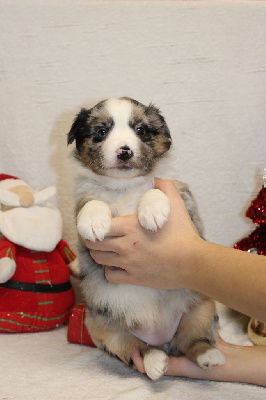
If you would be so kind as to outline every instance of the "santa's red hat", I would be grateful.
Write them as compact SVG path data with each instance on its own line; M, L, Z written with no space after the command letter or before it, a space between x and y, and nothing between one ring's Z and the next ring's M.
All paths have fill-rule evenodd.
M17 179L19 178L10 175L4 174L0 174L0 181L7 179Z
M15 186L22 185L26 185L26 183L20 179L16 177L10 175L4 174L0 174L0 188L3 189L9 189Z

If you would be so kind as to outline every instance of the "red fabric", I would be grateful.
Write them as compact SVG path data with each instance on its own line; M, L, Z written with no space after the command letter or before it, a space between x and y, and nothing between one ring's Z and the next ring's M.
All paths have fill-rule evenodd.
M36 331L54 328L68 319L70 310L74 304L75 298L73 288L67 291L60 293L46 293L28 292L0 287L0 332L19 332ZM70 281L70 274L65 259L65 251L62 249L68 249L74 256L65 241L60 241L56 248L51 252L38 252L16 245L5 238L3 238L0 244L0 258L5 257L7 253L10 258L14 257L16 264L16 270L11 280L30 283L53 284L64 283Z
M4 174L0 174L0 181L8 179L17 179L19 178L10 175Z
M94 347L96 347L91 338L88 332L87 328L85 324L85 320L87 311L86 303L82 303L73 307L69 319L68 331L68 335L67 338L69 342L74 343L86 345Z

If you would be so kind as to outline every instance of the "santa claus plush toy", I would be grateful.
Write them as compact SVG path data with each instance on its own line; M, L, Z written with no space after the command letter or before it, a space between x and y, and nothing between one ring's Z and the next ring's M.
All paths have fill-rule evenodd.
M67 244L62 239L62 219L59 210L48 202L55 194L55 188L51 186L39 191L34 191L28 184L17 178L7 175L0 174L0 232L3 236L0 243L0 332L20 332L39 331L51 329L66 321L69 315L70 309L74 303L74 292L70 282L69 266L75 267L75 256Z

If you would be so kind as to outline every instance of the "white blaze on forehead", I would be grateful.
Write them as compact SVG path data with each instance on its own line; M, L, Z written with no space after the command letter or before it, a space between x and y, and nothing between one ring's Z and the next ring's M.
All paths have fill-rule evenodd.
M112 98L107 101L106 107L113 119L115 124L118 128L120 126L122 127L128 125L132 111L132 107L131 102L125 99Z
M133 151L134 157L138 156L140 152L140 141L133 130L129 125L129 123L132 113L132 103L126 99L122 99L110 98L106 104L106 108L111 117L113 121L113 126L105 141L103 142L102 146L102 150L104 157L104 163L106 167L113 167L117 162L117 150L123 146L127 146Z

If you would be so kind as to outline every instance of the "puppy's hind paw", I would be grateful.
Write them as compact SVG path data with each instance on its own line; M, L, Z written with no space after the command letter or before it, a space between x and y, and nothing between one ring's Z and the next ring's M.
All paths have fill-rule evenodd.
M214 348L208 350L204 353L198 356L196 361L199 366L204 369L211 369L225 364L225 358L223 354L218 350Z
M150 349L144 354L144 358L143 360L146 373L152 380L156 380L160 378L166 371L168 367L169 358L168 357L162 350L154 349Z

